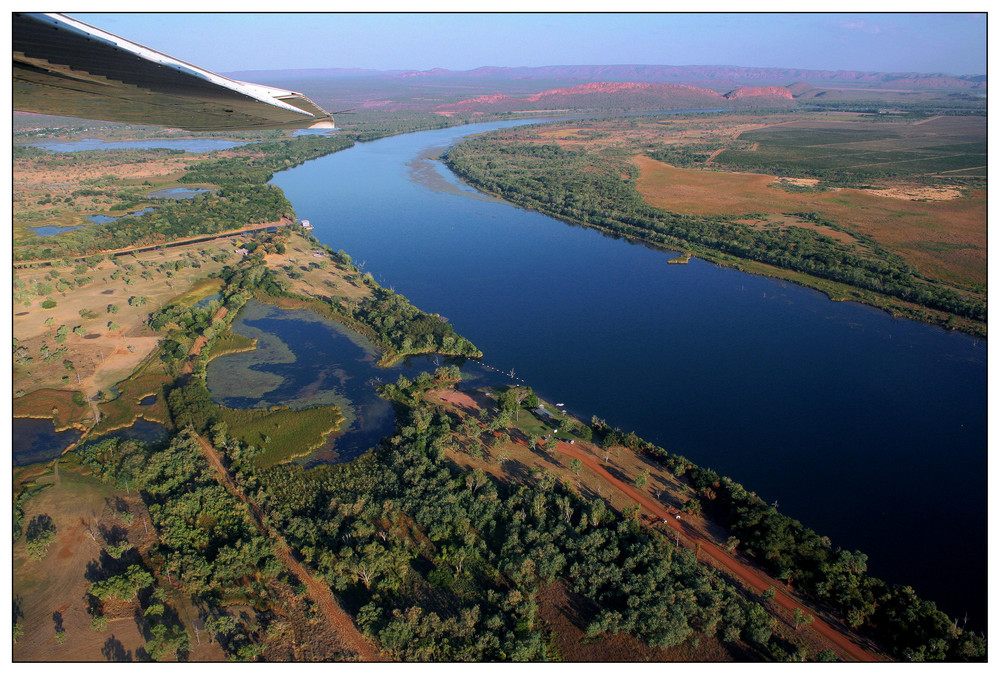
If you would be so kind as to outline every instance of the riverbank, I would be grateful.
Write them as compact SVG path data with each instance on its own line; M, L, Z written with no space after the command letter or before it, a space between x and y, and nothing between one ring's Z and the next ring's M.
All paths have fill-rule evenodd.
M747 536L746 526L736 531L709 514L726 514L725 502L735 493L746 494L743 488L681 458L595 422L591 442L591 428L542 400L535 411L503 412L505 397L497 390L460 391L440 387L427 390L422 397L433 406L442 406L458 416L459 441L451 446L448 457L467 470L485 472L513 485L530 486L550 474L589 500L604 499L626 519L640 518L648 527L664 532L675 547L682 541L705 563L715 566L764 600L785 625L794 644L811 633L847 660L875 661L889 659L873 641L888 645L897 658L905 658L904 649L918 650L911 631L929 621L945 626L950 619L933 606L896 589L890 592L879 579L865 577L863 566L837 571L848 552L821 549L810 554L826 559L818 564L819 574L856 576L859 588L885 587L887 604L909 604L914 623L903 630L882 616L876 606L865 610L836 608L832 593L820 604L815 591L826 583L810 578L805 561L774 578L767 568L773 566L770 558L783 557L810 537L819 541L815 533L787 533L766 543L775 520L785 519L774 510L758 522L756 538ZM951 647L953 660L978 641L971 633ZM929 649L945 658L937 646L919 646L920 654ZM857 611L864 612L868 618L858 621ZM754 510L747 503L732 508ZM586 431L567 434L566 428Z
M973 178L964 198L945 202L906 201L848 186L835 192L791 193L773 187L776 176L765 172L755 174L704 167L699 153L706 143L677 136L691 120L673 119L667 122L650 120L564 122L514 131L506 130L465 140L450 149L444 159L452 171L477 189L554 218L665 249L686 250L716 263L791 281L826 293L833 299L849 299L886 309L891 314L963 331L978 337L986 336L985 191ZM914 135L911 142L937 148L944 138L986 132L981 118L962 118L957 127L949 122L929 135L919 125L901 125L897 131ZM810 124L832 129L839 123L822 116L801 115L769 125L769 118L753 117L768 139L797 134L816 135ZM786 152L767 166L779 174L820 170ZM710 133L722 144L741 144L729 136L728 128L707 131L695 123L699 138ZM860 121L850 130L861 139L874 132ZM721 156L755 157L753 153L731 150ZM869 180L897 187L905 183L884 178ZM826 180L850 180L834 171ZM830 150L849 154L851 149L837 147Z

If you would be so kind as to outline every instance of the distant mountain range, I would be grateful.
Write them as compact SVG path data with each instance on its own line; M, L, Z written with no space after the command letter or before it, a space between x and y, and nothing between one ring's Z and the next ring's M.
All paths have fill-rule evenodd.
M764 83L768 84L800 81L826 84L836 83L879 88L973 90L986 89L986 75L956 76L943 74L897 73L793 69L787 68L762 68L730 66L610 65L606 66L483 67L467 71L451 71L439 69L398 73L392 77L435 77L458 76L495 79L528 78L623 82L678 83L693 84L707 82L720 82L734 85Z
M982 101L986 93L987 76L956 76L940 74L862 72L728 66L594 65L589 66L485 67L464 71L437 69L418 71L386 71L344 68L230 72L229 77L301 91L327 110L344 110L393 112L414 111L453 115L572 109L580 110L637 111L758 107L782 107L795 101L884 105L933 101Z
M712 90L688 85L633 82L592 82L571 87L554 89L526 96L513 96L502 94L485 95L436 106L434 111L443 114L490 113L581 108L648 110L679 107L710 108L726 105L728 101L756 103L765 101L770 105L795 99L792 92L785 88L773 86L738 88L724 95Z
M591 82L626 82L695 85L719 91L734 89L742 85L784 85L794 82L804 82L812 85L829 87L833 85L890 90L923 90L985 92L987 88L987 75L953 75L937 73L813 70L789 68L764 68L733 66L602 65L576 65L572 66L510 67L487 66L465 71L455 71L438 68L420 71L393 70L387 71L342 68L262 71L241 71L226 74L237 79L253 80L263 78L372 77L376 78L446 80L456 79L501 80L528 79Z

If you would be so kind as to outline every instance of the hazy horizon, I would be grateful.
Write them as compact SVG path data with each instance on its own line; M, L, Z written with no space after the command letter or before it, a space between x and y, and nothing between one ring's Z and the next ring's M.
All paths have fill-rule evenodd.
M435 68L462 71L483 67L524 67L590 65L691 65L963 75L986 75L986 14L961 13L536 13L358 13L344 14L286 13L70 13L73 18L215 72L309 69L431 70Z

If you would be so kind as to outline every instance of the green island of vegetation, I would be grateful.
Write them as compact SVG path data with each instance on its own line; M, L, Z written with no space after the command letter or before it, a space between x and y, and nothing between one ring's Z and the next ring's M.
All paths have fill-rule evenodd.
M287 462L313 449L344 421L336 406L235 410L213 403L205 382L206 365L223 354L255 349L254 341L230 329L249 299L338 321L375 342L386 365L409 353L481 357L481 352L440 317L420 310L358 269L344 251L333 251L296 226L107 256L107 248L160 243L294 217L286 199L266 182L274 171L351 145L348 139L271 139L233 151L238 158L166 155L169 181L212 186L215 191L177 205L37 241L18 229L15 279L15 414L42 416L87 432L71 453L14 471L14 659L23 660L285 661L360 660L448 661L723 660L825 661L860 658L815 629L838 621L866 642L862 655L878 660L984 660L987 645L909 589L868 577L863 553L842 551L727 478L595 419L588 425L539 400L527 386L461 392L459 368L450 366L378 388L397 413L394 431L356 461L307 469ZM533 174L535 197L559 198L574 220L607 207L602 227L627 223L630 236L663 216L634 197L635 176L622 155L599 158L585 152L484 137L453 150L451 162L471 177L478 153L504 153L512 175ZM710 546L763 568L771 585L761 590L705 554ZM883 268L843 254L840 265L865 276L900 269L901 285L934 286L894 259ZM153 443L107 435L140 417L166 425L170 437ZM791 255L788 240L832 251L825 239L791 230L773 241L776 256ZM687 532L646 514L636 494L683 518ZM23 170L68 159L26 151L14 159ZM145 164L142 154L82 157L81 163ZM14 217L19 227L38 221L25 203L39 197L22 194ZM125 211L151 202L116 194L75 199L113 199ZM572 183L589 162L600 168L585 186ZM401 129L390 124L359 133L360 140ZM719 222L692 218L709 239ZM497 181L494 192L518 200ZM631 204L627 222L619 200Z

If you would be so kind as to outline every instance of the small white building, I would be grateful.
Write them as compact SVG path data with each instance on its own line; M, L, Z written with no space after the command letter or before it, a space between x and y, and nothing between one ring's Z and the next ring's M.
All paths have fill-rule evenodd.
M309 230L313 229L313 227L310 223L310 221L306 219L301 219L300 224L304 229Z

